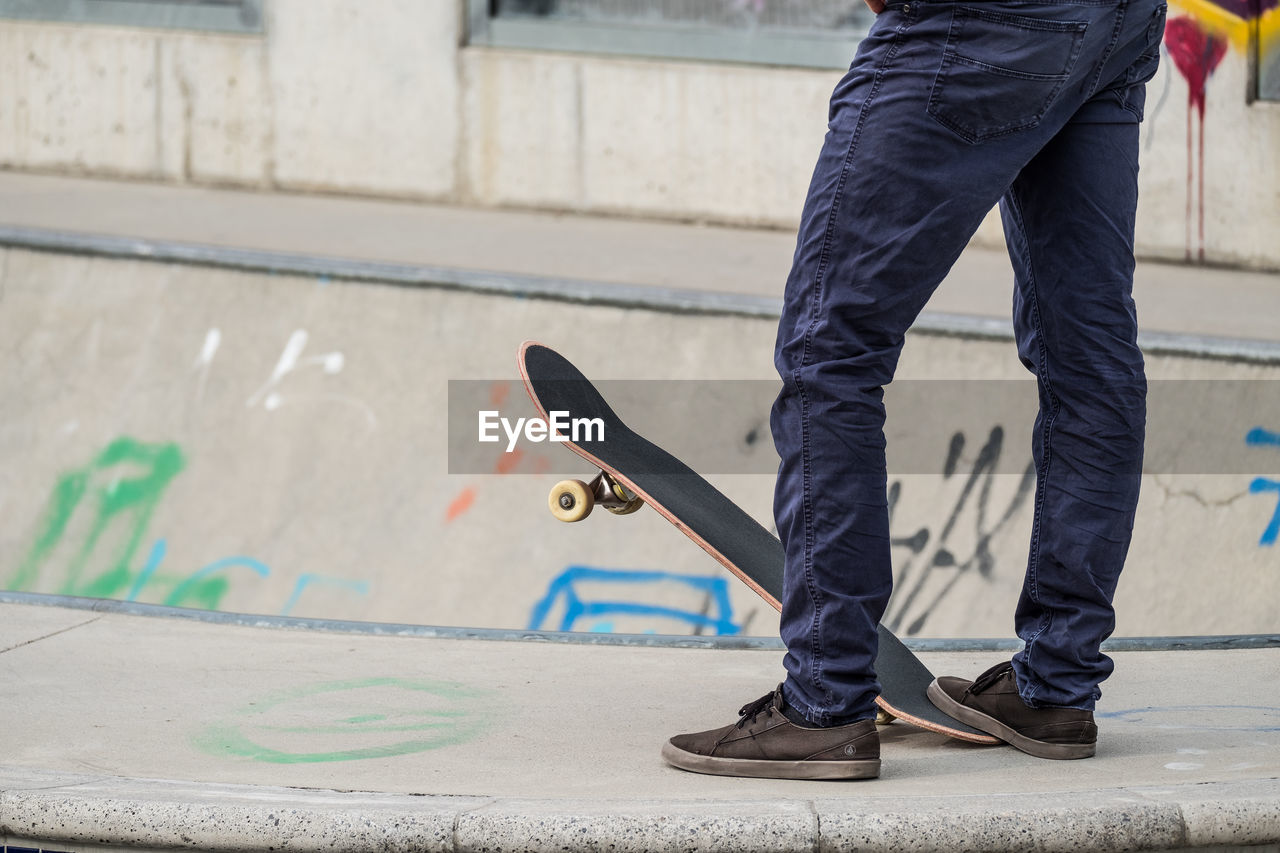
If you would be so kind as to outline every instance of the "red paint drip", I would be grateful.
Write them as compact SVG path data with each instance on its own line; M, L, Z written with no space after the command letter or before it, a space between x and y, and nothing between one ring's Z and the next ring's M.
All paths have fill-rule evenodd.
M1227 49L1226 39L1211 34L1200 23L1188 15L1169 20L1166 25L1165 42L1169 55L1177 69L1186 80L1189 87L1189 106L1194 107L1202 119L1205 113L1207 80L1223 59Z
M1186 219L1187 261L1192 259L1192 202L1193 184L1197 183L1192 163L1198 163L1198 259L1204 261L1204 127L1207 81L1224 57L1227 49L1227 40L1212 34L1202 25L1189 15L1168 20L1165 31L1165 45L1175 67L1188 83L1187 148L1187 196ZM1198 151L1193 159L1192 124L1194 112L1199 117L1199 142Z

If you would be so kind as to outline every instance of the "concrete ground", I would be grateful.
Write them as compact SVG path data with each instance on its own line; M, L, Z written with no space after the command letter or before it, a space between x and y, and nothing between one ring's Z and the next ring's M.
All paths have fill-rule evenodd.
M883 777L857 783L802 783L698 776L664 766L657 749L669 734L727 723L740 705L769 690L781 676L779 653L387 637L317 631L283 631L41 606L0 605L0 669L6 725L0 731L0 828L11 845L36 838L48 849L74 849L88 842L145 848L262 849L286 842L289 849L358 849L357 835L340 827L343 814L359 813L398 850L421 844L427 816L448 830L443 849L808 849L815 843L864 849L1171 849L1219 844L1280 843L1280 649L1120 653L1099 712L1101 740L1096 758L1072 763L1037 760L1006 747L974 747L898 723L882 728ZM935 673L977 674L1001 653L922 654ZM249 806L276 811L276 823L243 835ZM415 819L407 825L380 819L369 803ZM366 799L334 793L356 791L415 796Z

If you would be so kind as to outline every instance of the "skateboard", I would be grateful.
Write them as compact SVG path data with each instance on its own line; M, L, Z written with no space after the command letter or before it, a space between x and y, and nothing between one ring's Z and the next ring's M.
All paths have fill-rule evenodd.
M519 350L519 368L527 390L540 415L550 423L552 413L568 413L569 419L600 419L604 439L579 444L564 440L564 445L599 470L590 481L566 480L556 484L549 496L549 507L554 517L567 522L582 521L598 506L620 516L649 505L778 611L783 583L784 552L780 540L689 467L653 443L628 428L587 378L565 358L542 344L526 341ZM925 695L934 674L891 632L880 624L876 669L883 693L877 700L883 722L896 718L920 728L969 742L992 745L1001 741L948 716L934 706Z

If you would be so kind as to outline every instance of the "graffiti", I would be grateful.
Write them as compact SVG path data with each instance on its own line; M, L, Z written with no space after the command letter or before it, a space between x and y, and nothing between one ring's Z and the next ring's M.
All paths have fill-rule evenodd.
M995 475L1003 448L1003 428L996 425L991 431L957 497L936 534L925 526L909 536L891 538L891 546L907 549L909 555L903 563L895 582L896 591L883 621L893 631L913 636L921 631L930 616L964 576L976 572L981 579L988 580L993 576L995 558L991 550L991 540L1007 526L1032 494L1035 480L1034 464L1029 463L1021 476L1014 494L998 514L993 513L991 505ZM964 433L956 432L951 439L944 464L943 479L949 479L955 475L966 445ZM971 553L963 557L954 551L964 519L969 521L975 539ZM902 493L901 480L889 486L890 521Z
M1165 47L1175 67L1187 82L1189 112L1195 112L1203 122L1206 106L1206 88L1208 79L1216 69L1225 55L1227 48L1226 40L1213 34L1195 19L1189 16L1172 18L1167 22L1165 32Z
M328 586L338 588L360 596L367 596L371 589L369 582L336 578L310 573L300 576L293 591L281 611L281 615L289 615L298 602L304 590L313 586Z
M326 374L336 374L343 369L345 362L343 354L337 351L301 360L301 355L310 337L305 330L298 329L291 334L277 363L266 383L246 401L246 405L252 408L260 403L268 410L278 409L285 400L277 389L286 376L307 365L319 365Z
M710 631L717 635L733 635L741 632L745 626L734 622L727 581L724 577L685 575L659 571L620 571L572 565L550 582L546 595L534 605L529 623L529 630L551 629L565 631L581 630L584 625L590 632L615 632L617 617L638 617L641 624L653 624L655 620L669 620L693 629L694 634ZM701 605L697 610L635 600L637 594L646 594L650 602L659 595L670 595L673 591L677 593L692 591L700 597ZM615 597L604 599L591 597L583 588L592 584L602 584L611 590L623 588L633 596L630 601ZM559 604L563 609L558 623L551 619L551 612Z
M60 475L37 527L36 538L6 589L18 591L39 591L67 595L137 601L145 596L164 605L218 610L231 585L226 574L233 570L250 572L262 580L272 575L269 566L252 557L240 555L218 559L188 574L160 572L169 547L164 537L154 540L140 569L135 567L137 555L146 538L153 514L170 485L187 464L181 449L174 443L148 444L123 436L110 443L90 464ZM369 583L308 573L300 576L280 614L289 615L305 590L314 586L328 586L361 596L370 594Z
M1273 447L1280 448L1280 432L1273 432L1260 427L1256 427L1248 432L1245 437L1246 445L1253 446Z
M327 376L342 372L346 363L344 354L338 350L304 358L303 353L309 341L309 333L303 329L296 329L290 335L277 362L266 380L246 401L246 406L251 409L259 407L267 411L276 411L288 402L314 401L343 405L359 410L370 432L378 427L378 419L373 409L360 399L340 394L316 394L286 398L280 388L286 378L307 367L319 367ZM213 363L222 345L223 337L221 330L215 327L208 330L201 348L190 369L198 374L196 398L203 399Z
M1186 261L1193 260L1193 219L1196 223L1195 258L1203 263L1205 250L1204 137L1207 81L1226 53L1226 40L1213 35L1192 17L1178 17L1166 22L1165 45L1174 66L1188 84L1188 105L1186 127L1187 166L1186 185ZM1193 123L1198 120L1198 144L1193 144Z
M910 635L919 634L930 617L965 575L991 580L996 563L991 543L1027 505L1034 489L1035 469L1030 462L1018 477L1015 492L1002 504L995 500L996 475L1004 447L1004 429L993 427L959 488L959 493L937 528L924 526L909 534L891 536L891 545L909 552L896 577L896 593L883 620L892 630ZM746 625L735 623L725 578L680 575L657 571L617 571L573 565L552 580L545 595L534 605L528 629L616 631L618 616L673 620L699 633L706 631L722 635L741 633ZM650 603L657 594L667 594L673 584L702 593L701 607L678 608ZM943 472L943 479L958 482L967 440L964 433L956 432L948 445ZM902 480L891 483L888 496L891 522L904 490ZM612 593L617 586L627 591L626 597ZM585 590L591 584L604 585L604 590Z
M198 570L179 582L163 600L165 606L183 606L192 592L204 586L205 580L233 566L243 566L253 570L261 579L270 576L269 568L253 558L238 556L218 560ZM143 568L137 577L124 600L135 601L152 579L164 557L167 549L167 541L163 538L156 541ZM219 578L219 584L215 586L216 597L211 600L207 597L193 597L194 603L206 609L218 609L222 596L227 590L227 583Z
M1268 97L1270 78L1279 62L1276 49L1280 47L1280 5L1274 0L1173 0L1173 4L1182 8L1186 15L1170 20L1165 35L1165 43L1169 53L1194 90L1198 77L1200 84L1200 109L1203 114L1203 82L1222 58L1229 47L1257 62L1256 72L1261 96Z
M1280 538L1280 480L1274 480L1264 477L1256 477L1250 484L1249 491L1252 494L1276 493L1277 497L1276 509L1269 523L1265 528L1259 541L1259 546L1274 546ZM1280 434L1258 427L1247 432L1245 440L1247 446L1268 447L1280 448Z
M199 374L197 389L197 400L202 400L208 380L211 365L221 343L221 331L217 328L212 328L207 331L204 344L191 369Z
M185 468L185 458L177 445L170 443L147 444L126 436L113 441L87 465L63 474L56 483L38 527L35 540L7 587L16 590L34 590L38 584L57 594L112 598L138 594L144 583L178 585L178 579L159 576L156 571L165 549L163 540L153 547L142 578L134 568L136 555L143 542L153 514L173 479ZM185 586L180 602L215 609L227 587L222 578L205 578Z
M445 518L446 522L452 522L466 513L474 503L477 494L475 486L469 486L462 489L454 498L450 503L447 509Z
M1280 34L1280 8L1274 0L1173 0L1172 4L1181 8L1203 29L1226 41L1235 49L1242 52L1254 49L1267 49L1273 47Z
M496 475L507 475L519 472L539 474L549 471L551 466L550 460L546 456L539 454L530 454L523 450L517 449L507 454L495 449L496 458L491 472ZM450 501L445 511L445 523L452 523L467 513L474 505L480 493L479 488L475 485L466 485ZM490 408L499 409L508 399L516 383L509 381L497 381L490 384L488 397Z
M1265 66L1253 70L1261 91L1279 85L1271 79L1280 65L1276 47L1280 40L1280 10L1274 0L1175 0L1188 14L1168 19L1164 36L1165 48L1174 68L1188 86L1188 100L1186 135L1187 161L1186 197L1186 260L1205 261L1205 120L1208 82L1231 46ZM1199 129L1193 134L1193 124L1197 120Z
M376 677L319 683L278 692L240 708L228 720L208 726L192 737L193 746L214 756L277 764L307 764L391 758L455 746L474 740L487 726L486 711L493 705L490 693L456 683L415 680L392 677Z
M1260 477L1253 480L1250 485L1250 494L1277 493L1277 507L1270 522L1264 530L1259 542L1260 546L1274 546L1280 536L1280 481Z

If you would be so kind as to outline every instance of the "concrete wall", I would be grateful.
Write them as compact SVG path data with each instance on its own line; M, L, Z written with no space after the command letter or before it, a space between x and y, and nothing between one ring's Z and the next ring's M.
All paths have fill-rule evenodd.
M335 0L272 0L265 4L265 35L229 35L101 26L2 21L0 29L0 167L120 176L174 181L441 198L455 194L459 127L457 60L460 12L454 3L384 0L375 5Z
M560 348L595 378L772 379L773 321L687 315L77 256L9 249L0 253L0 339L7 343L0 387L0 587L264 613L452 625L689 633L700 613L725 623L708 629L770 635L778 623L770 610L654 512L618 518L602 512L576 525L561 525L546 511L546 491L562 476L592 474L565 449L540 444L508 457L496 449L486 473L450 475L446 443L448 379L485 379L493 406L515 417L534 413L516 378L515 347L529 337ZM1146 478L1134 544L1118 598L1120 635L1275 632L1280 586L1277 514L1280 413L1262 417L1245 399L1202 436L1190 429L1179 458L1194 460L1220 444L1239 449L1246 466L1226 475L1152 474ZM968 474L893 474L898 496L892 522L898 589L887 619L900 633L927 636L1008 636L1026 555L1032 507L1020 479L1029 456L1029 419L994 414L984 398L967 407L939 403L928 410L937 441L922 453L940 464L958 434L965 443L964 463L998 442L1002 473L970 483ZM914 334L903 356L901 378L1026 378L1010 343ZM666 444L691 431L724 437L769 471L773 456L767 436L767 405L703 423L655 422L652 433ZM1163 355L1149 360L1152 378L1280 379L1280 368ZM716 476L717 484L763 524L770 525L771 475ZM639 611L565 618L572 600L634 604ZM1189 414L1167 410L1154 416L1180 430Z
M485 205L508 205L794 227L824 127L826 100L840 73L463 48L461 0L386 0L375 5L351 0L267 0L265 35L236 36L0 20L0 168L126 176L148 179L411 197ZM1280 243L1275 237L1280 200L1280 103L1246 103L1245 23L1201 2L1194 14L1171 9L1170 50L1150 91L1138 239L1142 255L1280 269ZM993 220L981 232L984 243L1002 239ZM1200 102L1204 103L1204 144L1199 141ZM1187 81L1206 78L1203 94Z

